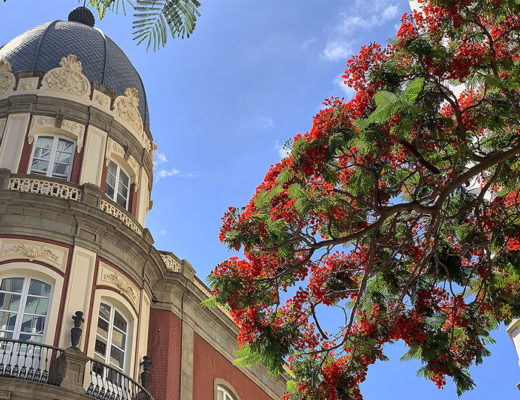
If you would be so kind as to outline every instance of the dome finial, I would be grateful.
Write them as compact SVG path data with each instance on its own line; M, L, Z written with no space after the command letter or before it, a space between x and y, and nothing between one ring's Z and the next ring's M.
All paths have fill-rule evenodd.
M81 23L89 26L94 28L95 23L95 19L91 11L87 8L83 6L80 6L71 11L68 16L68 21Z

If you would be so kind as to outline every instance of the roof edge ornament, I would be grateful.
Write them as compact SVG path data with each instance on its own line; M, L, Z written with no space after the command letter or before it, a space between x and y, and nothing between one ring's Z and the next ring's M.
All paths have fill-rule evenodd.
M62 57L60 63L60 67L53 69L46 73L43 79L43 86L48 89L61 91L64 92L82 97L87 96L90 92L90 83L89 81L82 72L82 65L75 55L70 54L66 57Z
M10 63L4 60L0 59L0 94L6 93L9 89L13 87L15 79L14 75L11 72L11 67Z
M68 17L68 21L80 23L94 28L95 23L95 19L93 14L87 7L82 6L76 8L69 13Z

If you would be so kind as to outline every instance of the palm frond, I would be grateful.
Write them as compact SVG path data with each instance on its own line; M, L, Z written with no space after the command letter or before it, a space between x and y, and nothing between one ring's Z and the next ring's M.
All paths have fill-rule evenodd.
M155 50L164 47L170 34L172 38L181 37L179 38L189 37L195 28L197 19L200 15L199 8L201 3L197 0L135 0L135 3L130 0L90 0L89 2L97 11L101 20L109 9L118 12L120 7L126 15L125 3L129 4L134 10L134 20L132 25L133 33L133 39L136 40L138 45L145 43L148 50L152 44Z
M178 37L182 38L189 37L195 28L197 17L201 15L199 11L200 3L198 0L137 0L134 16L133 29L134 40L138 40L138 44L145 43L148 50L153 43L154 50L164 46L168 38L168 31L172 38Z

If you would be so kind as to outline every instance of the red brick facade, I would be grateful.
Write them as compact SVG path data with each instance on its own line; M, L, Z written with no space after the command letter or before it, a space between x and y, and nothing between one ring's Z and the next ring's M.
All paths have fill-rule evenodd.
M180 388L181 342L182 332L180 319L173 315L170 311L151 309L149 330L148 351L153 363L150 369L151 375L151 381L150 383L151 393L155 400L180 400L179 392Z
M242 372L203 339L194 332L193 366L193 400L214 400L214 382L217 377L230 383L240 398L242 400L272 400L269 396L254 383Z

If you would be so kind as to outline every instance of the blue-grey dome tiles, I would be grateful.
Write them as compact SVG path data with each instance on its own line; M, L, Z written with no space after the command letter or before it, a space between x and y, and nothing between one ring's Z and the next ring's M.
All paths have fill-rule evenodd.
M13 73L31 70L48 71L59 66L62 57L73 53L82 64L82 72L91 81L100 83L118 95L123 95L126 88L137 88L139 98L139 109L145 127L149 125L149 117L145 90L141 79L138 73L121 49L109 38L104 35L100 30L78 22L56 20L51 22L40 25L23 33L0 48L0 58L9 62Z

